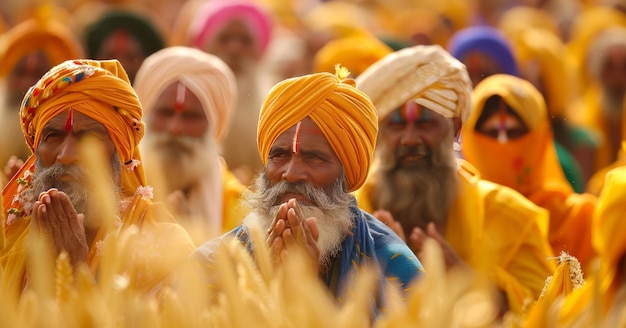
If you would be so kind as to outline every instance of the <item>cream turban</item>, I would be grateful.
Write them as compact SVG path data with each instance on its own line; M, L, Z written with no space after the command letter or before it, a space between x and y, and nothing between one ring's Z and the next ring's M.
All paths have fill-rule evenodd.
M377 109L381 120L395 109L411 99L415 99L415 102L432 110L446 117L461 117L464 122L469 116L472 85L464 64L453 57L439 45L419 45L399 50L385 57L372 65L356 79L357 87L369 96Z
M307 117L311 118L321 130L344 167L347 182L350 192L358 189L365 181L372 159L375 147L378 128L378 120L375 108L366 94L355 88L352 80L341 80L331 73L316 73L282 81L271 89L261 109L257 132L257 144L261 160L266 164L270 148L274 142L280 135L300 121Z
M230 69L222 60L215 56L197 49L178 46L163 49L147 57L140 68L134 82L134 87L147 115L152 109L164 89L173 83L179 82L186 86L201 102L214 135L219 142L227 133L232 112L236 98L237 88L234 75Z

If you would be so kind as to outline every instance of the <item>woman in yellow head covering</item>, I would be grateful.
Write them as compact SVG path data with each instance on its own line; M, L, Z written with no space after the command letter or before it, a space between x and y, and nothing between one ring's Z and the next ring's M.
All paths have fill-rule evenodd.
M565 251L577 257L585 267L594 255L590 242L590 223L596 200L594 196L587 194L575 194L566 180L558 161L544 101L540 93L530 82L510 75L499 74L487 78L476 86L473 93L472 112L462 131L462 148L465 158L479 170L483 178L515 189L539 206L545 208L550 212L549 239L555 254Z
M100 124L106 129L108 140L114 145L115 151L111 164L114 172L119 172L118 186L120 202L114 210L119 216L116 226L122 230L133 225L139 226L147 238L163 238L166 245L151 247L149 252L137 247L129 257L141 258L132 269L127 268L135 287L149 290L159 285L173 267L166 256L185 256L194 249L187 233L164 211L150 201L152 190L146 184L138 145L144 133L144 124L141 120L142 108L123 68L116 60L101 61L81 60L70 60L55 66L32 87L25 97L20 111L21 123L26 141L33 153L22 168L4 188L3 197L6 219L4 223L7 242L0 252L0 264L5 272L3 286L14 295L19 295L27 278L25 249L30 229L31 213L36 197L32 181L40 174L39 167L47 168L39 158L40 144L51 136L49 124L55 118L57 122L61 114L68 116L64 132L73 131L73 112L79 113ZM106 224L102 224L91 236L92 242L88 247L86 261L93 271L97 271L102 248L109 230ZM44 137L44 127L48 131ZM59 181L51 181L54 186Z

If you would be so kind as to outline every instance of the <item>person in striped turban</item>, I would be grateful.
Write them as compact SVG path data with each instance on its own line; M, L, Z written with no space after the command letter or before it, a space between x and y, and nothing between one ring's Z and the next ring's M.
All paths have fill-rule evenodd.
M145 110L147 132L142 145L143 154L147 159L147 171L151 181L162 177L164 186L156 189L163 191L169 207L183 225L189 224L189 233L202 232L200 240L217 236L239 225L244 214L237 210L238 199L245 188L229 170L221 155L221 143L228 131L230 120L236 99L237 90L234 74L220 58L197 49L181 46L176 46L163 49L148 57L139 69L134 87Z
M280 255L295 248L307 250L328 288L339 297L354 273L352 269L370 264L381 269L384 277L392 278L406 288L411 281L420 274L421 264L407 246L387 227L359 208L351 192L359 188L365 181L373 155L378 127L376 111L368 97L354 86L354 80L344 78L350 73L341 68L336 75L325 72L291 78L278 83L269 93L261 109L257 132L257 146L265 168L257 177L254 186L245 199L251 210L241 226L221 238L228 239L235 237L246 243L252 242L249 236L254 226L267 232L267 241L276 263L280 264ZM216 241L210 241L196 249L195 256L202 262L212 262Z
M160 204L151 202L152 190L146 183L138 145L144 133L141 105L119 61L68 60L52 68L26 94L20 110L21 126L27 143L33 152L24 165L3 190L5 244L0 253L0 265L5 274L1 285L17 297L28 284L27 254L26 249L32 240L29 236L40 236L49 241L51 249L57 254L65 252L74 266L87 265L97 275L101 256L112 233L123 231L132 226L138 227L141 235L128 259L133 265L122 270L129 275L132 286L149 291L161 285L176 261L186 258L194 247L188 234ZM154 239L162 241L156 245Z
M521 313L525 301L537 299L546 279L553 271L555 266L545 260L553 254L546 237L547 212L534 204L512 189L482 180L478 171L469 163L455 155L455 136L459 136L461 125L470 115L472 84L465 66L438 45L418 45L394 52L370 66L356 80L358 88L369 96L378 111L380 129L372 169L365 183L355 194L361 207L395 230L419 256L426 239L434 239L442 247L446 264L451 268L468 266L490 278L503 293L503 309Z

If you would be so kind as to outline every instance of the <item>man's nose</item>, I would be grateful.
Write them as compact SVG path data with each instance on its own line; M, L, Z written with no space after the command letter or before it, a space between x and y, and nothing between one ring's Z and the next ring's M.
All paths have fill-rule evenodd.
M185 130L185 124L181 113L175 113L169 120L167 127L167 132L171 135L177 136L182 134Z
M405 146L414 146L420 144L424 143L423 142L420 131L419 130L414 124L407 124L404 130L401 138L400 143Z
M67 135L61 144L58 154L56 159L60 164L67 165L73 164L79 160L79 139L72 135Z
M308 175L304 166L300 159L296 156L292 156L288 163L284 165L286 165L285 169L282 175L282 179L286 181L291 183L306 182L308 181Z

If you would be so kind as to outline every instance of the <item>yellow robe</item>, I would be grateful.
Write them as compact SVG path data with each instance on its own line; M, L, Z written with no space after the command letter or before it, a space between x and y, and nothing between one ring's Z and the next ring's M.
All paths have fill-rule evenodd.
M478 271L490 277L498 287L505 291L512 311L521 313L526 302L535 300L539 295L547 278L555 271L555 265L547 260L553 254L546 238L548 218L547 211L541 209L512 189L482 180L476 170L464 160L459 160L458 176L460 184L455 201L448 214L446 239L462 259ZM376 186L368 182L355 193L360 208L370 213L376 209L372 207L371 196Z
M246 211L242 208L240 200L242 193L245 191L246 187L225 167L223 171L223 189L224 193L223 196L223 211L222 232L225 233L239 226L246 214Z

